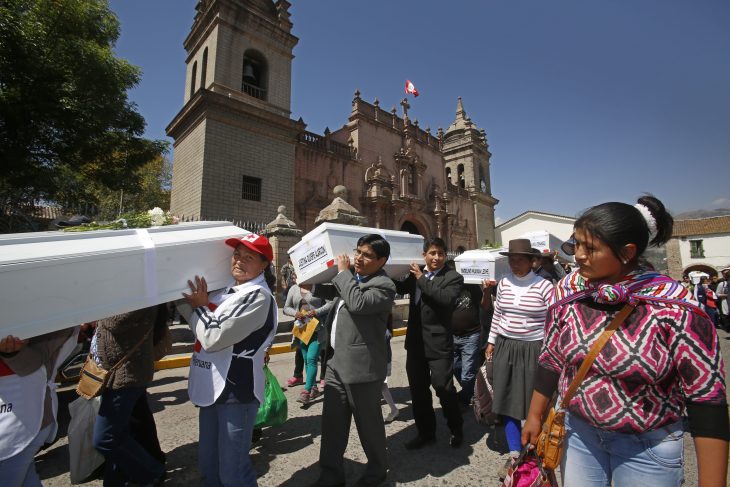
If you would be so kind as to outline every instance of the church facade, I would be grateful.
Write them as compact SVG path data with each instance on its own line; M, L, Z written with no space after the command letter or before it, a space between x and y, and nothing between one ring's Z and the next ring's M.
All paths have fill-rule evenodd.
M498 201L491 195L490 158L486 136L469 118L458 98L454 120L445 131L439 128L435 134L409 118L407 100L402 100L400 109L383 110L377 100L368 103L355 91L348 117L341 128L320 135L307 131L304 121L290 119L291 67L297 38L291 34L290 5L286 0L202 0L197 4L195 21L183 45L188 53L184 106L166 129L174 141L174 155L171 212L187 218L244 220L266 222L274 217L278 206L286 205L288 215L305 233L313 228L319 212L332 201L334 186L343 185L348 189L348 202L365 216L372 227L401 230L444 238L452 249L472 249L494 240L494 207Z

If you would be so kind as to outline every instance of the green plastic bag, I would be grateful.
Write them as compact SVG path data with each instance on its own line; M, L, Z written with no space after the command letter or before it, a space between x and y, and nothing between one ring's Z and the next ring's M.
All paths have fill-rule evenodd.
M266 365L264 368L265 384L264 400L261 404L257 413L256 420L254 428L260 428L268 426L275 426L283 424L287 419L288 413L286 397L275 376Z

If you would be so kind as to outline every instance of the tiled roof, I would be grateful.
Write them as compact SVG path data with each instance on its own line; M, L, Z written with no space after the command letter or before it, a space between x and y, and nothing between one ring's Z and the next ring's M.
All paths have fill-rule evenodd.
M674 223L672 237L678 237L708 235L726 233L730 233L730 216L720 216L718 217L702 218L698 219L676 220Z

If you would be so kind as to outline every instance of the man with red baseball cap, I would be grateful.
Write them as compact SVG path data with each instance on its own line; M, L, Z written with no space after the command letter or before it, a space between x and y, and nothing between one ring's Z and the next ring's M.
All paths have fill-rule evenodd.
M263 373L265 352L273 340L277 326L277 307L263 274L273 259L273 250L268 240L261 235L249 234L243 237L226 239L225 243L234 249L231 261L231 273L235 282L223 290L208 294L206 280L202 277L195 276L195 282L187 281L192 294L183 294L191 308L188 321L196 339L195 348L191 361L188 391L192 403L199 407L199 465L204 485L257 486L256 475L248 453L257 411L264 397L264 377Z

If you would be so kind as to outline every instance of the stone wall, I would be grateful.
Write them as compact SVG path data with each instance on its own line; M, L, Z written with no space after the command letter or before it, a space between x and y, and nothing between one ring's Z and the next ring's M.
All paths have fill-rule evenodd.
M173 169L172 186L175 190L171 192L171 212L177 216L191 218L199 218L202 193L203 167L206 127L206 123L204 120L191 129L187 136L178 140L174 147L173 160Z
M210 118L207 123L206 137L207 147L205 172L203 178L204 197L201 212L205 218L233 217L251 221L268 221L279 205L293 207L293 171L294 149L293 143L239 127L230 125ZM244 175L261 179L261 201L242 200L242 179Z

